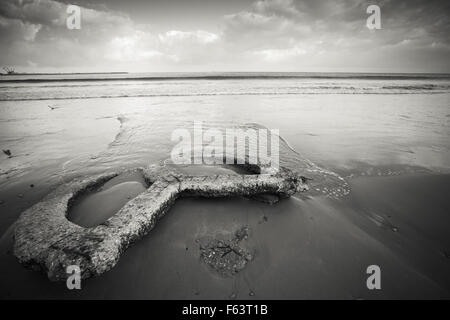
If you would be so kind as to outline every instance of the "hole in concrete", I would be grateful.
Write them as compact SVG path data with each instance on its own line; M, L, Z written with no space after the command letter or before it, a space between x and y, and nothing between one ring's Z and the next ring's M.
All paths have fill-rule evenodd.
M259 167L255 165L245 164L234 164L230 165L224 164L216 165L194 164L184 165L172 164L170 163L166 165L175 169L179 172L185 175L192 176L206 176L234 174L239 175L250 175L259 174L261 171Z
M133 171L120 174L104 183L100 182L99 185L88 188L71 199L67 216L68 220L76 224L87 228L96 226L104 222L116 213L129 201L147 189L148 185L143 175L140 171Z

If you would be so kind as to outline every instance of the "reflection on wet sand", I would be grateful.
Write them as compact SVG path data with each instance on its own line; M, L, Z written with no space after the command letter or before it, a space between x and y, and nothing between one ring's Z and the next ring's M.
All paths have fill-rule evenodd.
M49 297L118 298L242 299L263 298L273 299L308 298L346 298L350 299L383 298L450 298L450 279L448 272L449 259L444 255L450 244L447 231L450 226L447 210L449 203L445 193L450 184L450 176L422 175L409 175L400 177L360 178L351 181L353 193L349 198L338 200L320 197L303 200L293 197L274 205L269 205L246 199L181 199L151 233L129 249L114 269L101 276L83 281L83 290L76 292L68 291L63 283L51 283L43 275L21 268L8 250L8 238L2 238L0 275L2 284L1 297ZM201 261L201 243L205 238L231 239L236 231L244 226L250 229L247 239L241 242L253 255L253 259L235 276L224 276L216 273ZM382 291L369 291L366 287L366 267L373 264L380 265L382 274ZM374 211L398 229L387 228L372 219ZM420 205L423 196L428 200ZM390 201L389 197L395 197L396 201Z

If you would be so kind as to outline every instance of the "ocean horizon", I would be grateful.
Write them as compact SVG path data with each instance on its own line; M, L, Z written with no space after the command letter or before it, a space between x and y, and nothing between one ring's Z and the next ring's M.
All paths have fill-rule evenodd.
M450 74L389 74L355 73L297 73L293 72L271 73L262 72L226 73L203 73L151 73L69 74L11 75L0 77L0 101L6 101L68 99L85 99L90 98L180 96L236 95L318 94L393 94L416 93L450 93Z

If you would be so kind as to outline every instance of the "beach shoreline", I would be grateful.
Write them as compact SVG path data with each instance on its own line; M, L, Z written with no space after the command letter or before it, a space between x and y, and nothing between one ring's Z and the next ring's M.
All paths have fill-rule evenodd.
M366 299L389 298L400 299L429 298L450 298L450 277L447 271L450 260L445 254L450 242L446 233L450 224L448 217L443 221L449 203L444 192L450 184L450 175L420 174L389 177L360 177L350 181L352 192L347 199L331 199L321 196L305 198L292 197L272 206L244 199L180 199L151 233L133 245L114 268L101 276L83 281L83 289L76 292L67 289L64 282L52 283L43 275L22 267L11 254L11 237L3 236L1 245L0 274L2 286L0 297L8 299L23 298L41 298L197 299L310 299L323 298ZM231 277L220 276L201 262L199 242L207 238L227 238L243 225L250 229L248 239L241 243L254 254L254 258L241 272ZM382 271L382 291L369 291L365 285L367 265L379 264ZM428 198L435 217L429 218L429 212L410 199L418 199L425 194ZM435 223L422 224L425 215ZM396 194L395 201L388 201L387 196ZM434 241L430 241L429 232L435 235Z
M441 90L442 80L429 80L435 86L408 80L314 79L265 79L261 80L213 80L117 83L90 82L76 85L55 82L49 85L20 84L17 88L0 88L4 98L0 103L0 144L12 155L2 154L0 160L0 231L2 235L0 263L0 297L7 299L87 298L220 299L303 299L449 298L448 262L449 244L448 202L446 198L450 169L448 90L438 94L429 93ZM55 188L76 178L86 178L110 172L166 163L174 144L170 136L177 127L191 130L195 121L202 121L205 129L250 128L260 127L280 129L280 165L311 179L309 191L271 205L247 199L180 199L149 234L128 249L114 268L100 276L82 282L82 291L69 291L64 282L52 283L44 275L22 267L11 252L13 225L20 214L52 192ZM218 239L228 244L233 243L235 232L244 227L249 229L248 238L236 244L252 257L236 275L224 278L208 268L201 258L200 243L206 247ZM382 290L370 291L366 285L368 265L379 265L382 273ZM156 96L139 97L133 96L145 91ZM201 176L205 168L188 171ZM77 99L83 95L97 97L90 99ZM393 84L396 89L379 89ZM378 94L358 93L375 90ZM126 183L118 194L124 195ZM134 184L138 193L141 187Z

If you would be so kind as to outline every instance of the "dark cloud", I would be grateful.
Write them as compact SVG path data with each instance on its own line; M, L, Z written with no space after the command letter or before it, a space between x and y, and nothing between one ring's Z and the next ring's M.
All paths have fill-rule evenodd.
M423 72L450 72L449 58L450 48L450 1L390 0L343 0L339 1L295 0L225 1L212 0L154 1L98 1L82 0L75 2L82 6L82 30L70 30L66 29L67 1L39 0L1 0L0 5L0 65L11 65L33 71L49 68L80 68L84 70L116 68L133 71L157 70L161 71L206 70L311 70ZM377 4L381 7L382 29L371 31L366 28L367 8L369 4Z

